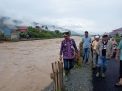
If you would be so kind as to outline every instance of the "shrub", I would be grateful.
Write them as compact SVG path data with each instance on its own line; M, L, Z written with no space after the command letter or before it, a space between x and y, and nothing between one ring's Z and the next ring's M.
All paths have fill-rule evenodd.
M49 31L41 29L34 28L30 27L28 27L28 31L27 34L32 38L41 38L45 39L52 38L57 38L62 37L62 33L59 32L61 31L56 30L58 31Z

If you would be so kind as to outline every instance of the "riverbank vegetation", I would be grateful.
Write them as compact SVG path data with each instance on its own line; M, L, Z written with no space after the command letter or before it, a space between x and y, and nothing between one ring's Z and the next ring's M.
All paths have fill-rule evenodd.
M57 38L61 38L63 35L59 30L51 31L38 28L28 27L28 31L26 32L21 32L20 34L20 38L37 38L44 39Z

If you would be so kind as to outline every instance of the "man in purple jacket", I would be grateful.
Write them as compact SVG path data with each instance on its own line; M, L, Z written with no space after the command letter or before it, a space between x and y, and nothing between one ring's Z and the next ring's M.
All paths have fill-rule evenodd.
M70 71L74 66L76 53L78 53L78 52L75 41L74 40L70 38L70 32L65 32L64 35L64 39L61 44L60 53L60 59L61 61L63 57L64 65L65 75L68 76L70 72Z

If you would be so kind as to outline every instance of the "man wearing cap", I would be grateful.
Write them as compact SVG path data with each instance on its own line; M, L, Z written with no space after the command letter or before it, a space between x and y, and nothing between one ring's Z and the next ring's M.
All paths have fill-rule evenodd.
M112 51L112 42L108 40L110 39L107 37L110 37L106 34L105 33L102 37L102 40L98 43L97 50L98 57L97 68L97 72L96 77L102 76L100 77L105 78L105 74L107 67L107 60L109 60L110 59L112 54L111 55Z
M94 38L96 39L92 42L93 55L93 69L97 67L96 66L98 59L98 55L96 51L99 41L99 37L100 38L97 34Z
M70 32L64 32L64 39L61 43L60 54L60 60L62 60L62 54L63 56L64 68L66 77L69 75L70 71L74 66L75 58L75 54L78 53L78 52L75 41L73 40L75 39L71 39L70 36Z
M83 61L85 64L88 63L90 50L91 46L91 39L88 34L88 31L85 31L85 35L82 40L83 46Z

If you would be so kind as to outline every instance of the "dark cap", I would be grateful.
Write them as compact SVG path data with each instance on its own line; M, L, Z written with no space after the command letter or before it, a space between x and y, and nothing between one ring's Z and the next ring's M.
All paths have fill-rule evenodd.
M88 33L88 31L85 31L85 33Z
M103 38L108 37L108 35L104 35L102 36Z
M64 32L63 35L64 36L70 36L71 34L69 30L68 32Z
M105 37L109 37L108 34L109 33L104 33L102 37L104 38Z

